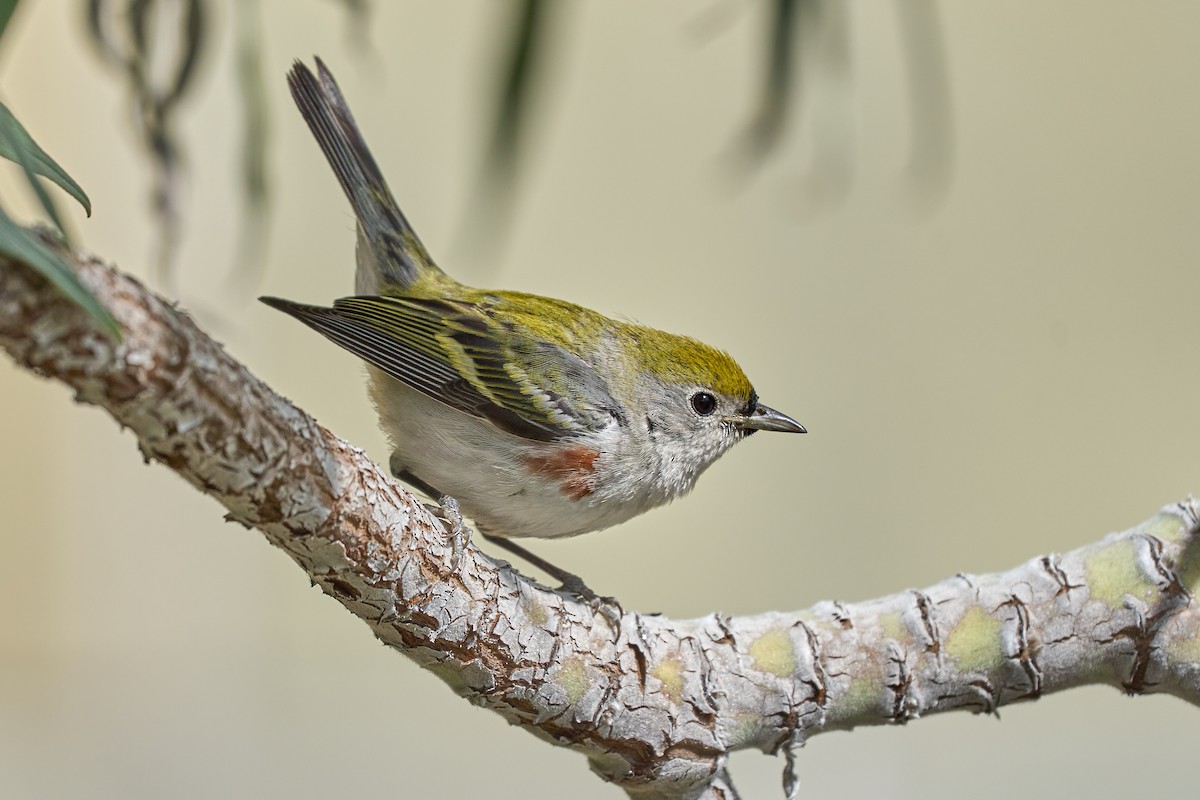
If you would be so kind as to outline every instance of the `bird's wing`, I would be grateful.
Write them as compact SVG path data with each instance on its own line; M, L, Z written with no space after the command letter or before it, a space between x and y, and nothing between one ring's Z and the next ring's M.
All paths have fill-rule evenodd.
M392 377L456 409L487 420L499 428L520 437L538 441L554 441L605 427L623 418L604 381L580 357L555 344L543 341L497 322L484 307L450 300L366 296L338 299L331 308L305 305L275 298L261 298L264 302L288 313Z

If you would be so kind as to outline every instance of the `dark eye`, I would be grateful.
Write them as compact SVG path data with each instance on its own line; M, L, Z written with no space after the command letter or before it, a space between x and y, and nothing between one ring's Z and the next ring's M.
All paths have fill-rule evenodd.
M692 394L690 400L691 406L696 413L702 416L709 416L717 409L717 401L713 394L703 391Z

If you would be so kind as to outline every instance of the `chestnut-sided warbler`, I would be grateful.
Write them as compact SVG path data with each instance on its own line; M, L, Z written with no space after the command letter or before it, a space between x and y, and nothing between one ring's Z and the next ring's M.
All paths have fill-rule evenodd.
M317 76L298 61L288 76L292 95L348 197L357 218L356 294L322 308L264 296L264 302L293 316L367 362L370 393L392 447L391 472L434 497L453 496L487 537L566 537L609 527L687 493L707 467L739 440L758 430L805 433L798 422L760 403L746 375L728 354L693 339L614 319L564 301L516 292L480 290L462 285L438 269L396 203L330 72L317 58ZM506 541L494 539L570 585L575 578Z

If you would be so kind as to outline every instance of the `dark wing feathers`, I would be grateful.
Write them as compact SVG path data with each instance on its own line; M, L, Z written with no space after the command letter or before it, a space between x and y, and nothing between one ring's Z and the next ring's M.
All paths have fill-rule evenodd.
M587 428L612 422L605 408L598 414L579 414L584 403L569 404L556 394L533 384L522 384L507 370L504 348L493 338L466 330L478 330L476 321L456 311L456 304L446 301L375 297L349 297L336 301L332 308L307 305L272 297L261 297L262 302L290 314L390 376L451 407L482 418L513 435L536 441L554 441L571 436ZM461 355L446 351L443 338L453 339L462 349ZM452 363L457 356L466 360L467 369L461 372Z
M369 325L341 314L336 309L301 304L274 297L261 297L264 303L289 314L379 369L425 393L435 395L444 387L460 380L460 376L448 365L427 354L404 347L402 343Z

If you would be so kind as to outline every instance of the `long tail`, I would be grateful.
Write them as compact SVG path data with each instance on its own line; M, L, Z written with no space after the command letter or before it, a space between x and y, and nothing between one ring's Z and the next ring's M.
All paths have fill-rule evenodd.
M370 248L380 283L404 288L411 284L424 272L438 269L399 207L369 149L334 78L322 61L316 58L316 75L298 60L288 75L288 83L294 100L320 146L352 206L360 226L361 236Z

